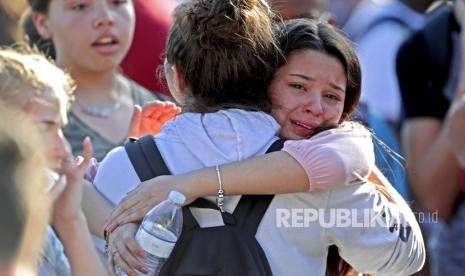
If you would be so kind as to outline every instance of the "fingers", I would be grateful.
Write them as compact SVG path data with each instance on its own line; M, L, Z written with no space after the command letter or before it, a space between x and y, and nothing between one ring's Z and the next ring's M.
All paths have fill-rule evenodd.
M115 252L117 251L113 251L109 257L107 259L107 269L109 272L111 276L117 276L117 274L115 268L114 258L113 258L115 254L113 252L117 253Z
M115 221L115 222L119 224L114 227L116 227L119 225L121 225L132 222L136 222L142 220L145 216L151 209L147 207L142 209L137 210L132 213L126 213L117 218Z
M168 121L174 119L181 109L171 102L165 101L152 101L145 104L142 109L141 116L139 123L139 137L148 134L156 134L160 132L164 124Z
M48 194L52 199L53 202L62 194L65 189L67 184L66 179L65 177L61 175L50 190Z
M127 136L128 138L133 137L140 137L140 128L142 117L142 110L141 106L137 105L134 105L134 109L132 118L129 131Z
M86 137L83 141L82 146L83 144L83 157L81 157L82 159L81 158L77 164L75 159L75 163L79 168L80 169L87 169L87 168L90 163L92 158L93 150L92 143L90 137Z
M152 207L145 203L140 201L138 195L133 197L126 197L114 210L108 218L104 226L106 231L113 231L117 227L122 224L132 222L139 221L143 219L145 215Z
M142 117L155 119L160 117L160 116L165 114L169 114L173 116L179 113L181 109L174 104L174 103L167 101L163 102L159 101L153 101L144 105L142 112Z
M118 251L113 251L111 254L112 257L111 258L114 264L114 270L119 269L126 273L126 275L137 275L136 273L126 261L121 257L121 253Z
M150 117L152 113L157 113L166 106L166 103L158 100L154 101L152 101L145 103L142 109L142 116L145 117Z
M149 206L145 206L143 207L139 207L136 209L129 209L122 213L116 216L112 219L109 219L105 227L105 230L110 232L117 228L118 226L133 222L141 221L145 216L151 209L151 207Z
M107 219L107 220L106 224L110 224L115 221L116 218L120 216L125 212L126 212L131 209L134 209L138 202L139 202L137 194L136 196L127 196L121 200L121 202L114 208L112 212Z
M133 268L147 274L148 270L137 258L145 258L146 256L145 252L140 247L135 240L135 236L138 228L137 224L128 224L118 228L115 232L110 235L110 246L109 250L110 254L108 255L107 264L109 270L115 273L115 267L117 267L129 275L136 275Z

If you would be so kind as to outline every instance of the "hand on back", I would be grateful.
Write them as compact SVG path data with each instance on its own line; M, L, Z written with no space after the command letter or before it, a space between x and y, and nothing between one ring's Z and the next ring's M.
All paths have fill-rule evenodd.
M136 105L134 109L133 117L131 123L131 127L127 137L141 137L147 134L151 134L154 135L159 133L165 123L172 120L181 112L181 108L176 106L174 103L167 101L152 101L147 103L142 107Z
M189 188L185 183L191 184L188 179L184 180L182 175L177 175L175 176L160 176L143 182L132 191L127 194L115 208L107 219L105 226L105 230L111 232L120 225L132 222L141 221L148 212L155 206L167 198L170 192L174 190L180 192L186 196L185 204L188 204L196 199L196 195L188 192Z

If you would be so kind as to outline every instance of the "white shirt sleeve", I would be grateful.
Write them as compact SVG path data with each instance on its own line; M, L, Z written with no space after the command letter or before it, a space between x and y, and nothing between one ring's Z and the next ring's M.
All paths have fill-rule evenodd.
M374 275L410 275L421 269L425 261L425 247L421 231L412 211L400 195L388 182L384 181L386 188L395 201L393 203L375 189L375 185L371 183L366 183L360 186L355 192L348 194L344 188L332 190L327 208L337 210L344 210L349 220L342 220L339 213L339 220L347 225L341 224L337 227L328 228L325 237L328 245L335 244L339 249L340 256L350 264L357 271ZM379 176L379 171L375 170Z
M117 147L108 153L99 165L98 170L93 183L97 190L113 204L116 205L126 196L126 194L135 188L140 184L140 180L132 165L124 147Z
M306 172L310 183L309 191L321 191L333 188L339 185L346 185L366 180L375 165L375 158L371 132L362 125L354 122L346 122L338 128L324 131L306 140L286 141L283 149L297 160Z

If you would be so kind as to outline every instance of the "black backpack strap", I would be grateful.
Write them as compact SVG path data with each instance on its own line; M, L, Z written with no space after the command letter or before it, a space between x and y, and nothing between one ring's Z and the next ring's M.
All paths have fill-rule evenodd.
M242 196L238 204L233 213L238 223L238 226L241 227L250 233L254 235L256 234L259 225L269 205L274 197L274 195L245 195L247 196ZM279 139L274 142L269 148L266 153L268 153L281 150L284 144L283 140Z
M210 201L203 198L199 198L194 201L185 207L191 207L207 209L212 209L216 210L220 212L223 220L224 225L237 226L237 221L233 215L227 212L221 212L220 208L215 204ZM189 221L185 221L185 226L189 228L200 227L195 219L193 221L187 220ZM187 209L190 211L190 209L188 208Z
M141 181L145 181L161 175L171 175L171 173L167 167L160 153L152 135L146 135L140 138L131 138L125 142L124 147L133 166ZM191 212L189 208L183 208L184 227L191 228L196 228L200 227ZM199 198L185 207L207 208L221 210L215 204L203 198ZM237 224L235 219L231 214L224 212L226 213L222 213L223 221L226 225L231 225L235 226Z
M155 143L152 135L146 135L138 139L130 138L124 145L125 149L132 164L141 181L145 181L161 175L171 175ZM226 212L221 212L223 222L227 225L236 226L240 220L242 226L251 233L255 234L263 216L274 196L275 195L256 195L250 196L242 196L235 210L233 215ZM183 212L184 228L198 228L200 227L188 207L205 208L214 209L220 211L219 207L215 204L203 198L199 198L183 208ZM276 140L270 147L266 153L280 150L283 146L283 140Z
M284 145L284 141L281 139L276 140L271 146L270 146L266 152L266 154L273 152L278 151L282 149Z
M166 165L154 141L153 135L148 134L138 139L132 138L125 142L124 146L130 160L133 166L141 181L145 181L161 175L169 175L171 174Z

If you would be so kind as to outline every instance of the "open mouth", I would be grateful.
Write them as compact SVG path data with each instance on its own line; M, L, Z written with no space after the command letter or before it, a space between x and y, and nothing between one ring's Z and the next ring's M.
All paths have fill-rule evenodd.
M297 135L301 137L305 137L307 138L313 135L316 131L317 127L297 121L291 120L291 123L294 125L293 132Z
M116 45L118 42L115 38L111 37L103 37L92 44L92 46L107 46Z
M293 123L299 126L309 130L310 131L314 131L314 128L310 126L309 126L297 121L292 121Z

